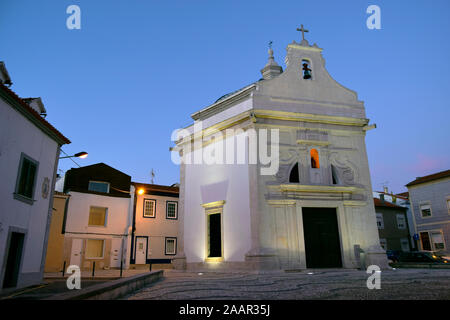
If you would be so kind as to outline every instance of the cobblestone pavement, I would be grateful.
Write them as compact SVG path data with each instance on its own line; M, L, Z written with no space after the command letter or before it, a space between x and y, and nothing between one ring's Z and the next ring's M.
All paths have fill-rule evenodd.
M420 299L450 299L450 269L398 269L394 270L381 271L381 289L368 289L366 283L369 276L365 271L353 270L309 270L298 272L279 272L259 274L246 272L222 273L205 273L182 272L174 270L164 270L164 279L123 298L128 300L145 299L161 299L165 300L178 299L190 299L223 300L244 299L253 300L264 299L271 300L280 299L284 300L299 299L390 299L405 299L409 300Z

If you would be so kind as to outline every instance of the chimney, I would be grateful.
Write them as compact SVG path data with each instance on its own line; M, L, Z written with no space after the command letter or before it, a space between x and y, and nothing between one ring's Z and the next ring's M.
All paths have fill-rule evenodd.
M388 187L386 186L382 187L384 188L384 193L387 194L388 194Z

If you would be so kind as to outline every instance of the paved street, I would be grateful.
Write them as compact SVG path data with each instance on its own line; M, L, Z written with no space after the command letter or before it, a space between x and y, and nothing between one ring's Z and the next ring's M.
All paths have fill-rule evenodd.
M181 272L173 270L166 270L164 279L133 294L123 298L126 299L221 299L281 299L285 300L294 299L404 299L412 300L417 299L450 299L450 269L399 269L381 272L381 289L367 290L366 282L369 275L363 271L353 270L312 270L297 272L281 272L262 274L238 272L232 273L203 273Z

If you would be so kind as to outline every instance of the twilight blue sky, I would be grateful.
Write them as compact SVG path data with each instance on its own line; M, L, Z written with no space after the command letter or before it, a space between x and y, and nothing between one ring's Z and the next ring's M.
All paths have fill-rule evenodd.
M450 63L450 0L422 1L379 0L331 1L228 1L60 0L0 0L0 60L5 61L14 84L11 88L22 97L41 96L47 109L49 121L73 142L62 149L71 154L83 150L89 151L89 158L76 161L82 165L104 162L131 175L134 181L149 182L151 168L156 172L155 184L171 184L179 181L179 168L170 161L171 132L175 129L190 124L190 114L208 105L224 94L256 81L261 77L260 70L267 62L267 42L272 39L277 62L284 67L285 48L293 39L300 40L300 34L294 30L301 24L311 31L305 37L322 47L327 69L337 81L358 93L359 99L364 101L368 118L379 127L368 132L366 139L373 186L379 190L385 181L394 192L405 191L404 185L417 177L450 168L450 131L449 127ZM66 9L71 3L81 7L81 30L67 30L66 25ZM381 30L370 30L366 28L367 8L371 3L381 7ZM65 171L74 165L69 159L60 160L59 167Z

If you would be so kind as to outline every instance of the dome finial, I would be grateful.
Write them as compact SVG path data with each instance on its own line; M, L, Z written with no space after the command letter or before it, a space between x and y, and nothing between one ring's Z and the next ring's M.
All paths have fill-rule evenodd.
M274 59L272 46L273 42L274 41L269 41L268 45L269 47L268 53L269 55L268 61L266 65L261 71L262 74L264 79L269 79L273 78L282 73L282 68L276 63Z

